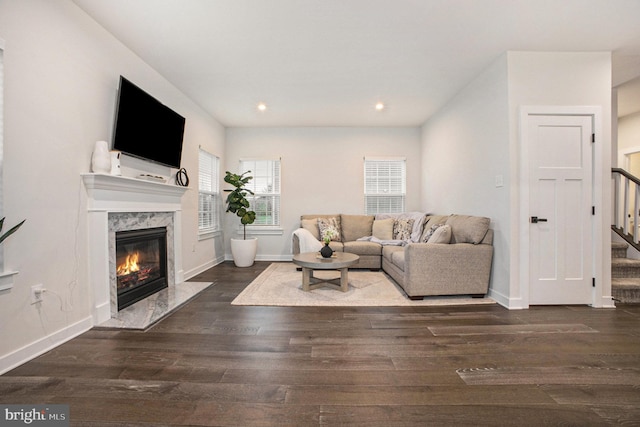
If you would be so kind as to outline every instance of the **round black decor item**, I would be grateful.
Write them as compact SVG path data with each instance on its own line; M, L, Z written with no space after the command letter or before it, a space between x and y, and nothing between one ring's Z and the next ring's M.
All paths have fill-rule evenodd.
M176 184L180 186L187 187L189 184L189 178L187 172L185 168L181 168L176 174Z
M322 257L327 258L331 258L333 254L334 251L330 248L329 244L326 244L325 242L325 246L322 247L320 251Z

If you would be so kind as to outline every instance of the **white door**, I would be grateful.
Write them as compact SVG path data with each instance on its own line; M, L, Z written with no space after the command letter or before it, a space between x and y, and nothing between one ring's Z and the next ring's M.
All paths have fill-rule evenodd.
M527 136L529 156L529 219L529 269L530 273L529 304L588 304L592 303L593 269L592 226L593 217L592 206L592 186L593 136L592 116L540 115L530 115L527 119Z

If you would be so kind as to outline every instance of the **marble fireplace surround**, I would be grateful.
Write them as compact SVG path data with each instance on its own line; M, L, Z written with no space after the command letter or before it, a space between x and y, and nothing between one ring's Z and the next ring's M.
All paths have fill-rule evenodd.
M145 328L169 309L168 305L175 305L192 297L209 284L185 283L182 262L181 198L188 189L174 185L126 177L92 173L82 175L88 197L89 273L92 290L93 324L103 326ZM115 275L115 232L149 227L167 227L167 263L169 287L119 312L117 308L117 287ZM175 302L177 293L180 300Z

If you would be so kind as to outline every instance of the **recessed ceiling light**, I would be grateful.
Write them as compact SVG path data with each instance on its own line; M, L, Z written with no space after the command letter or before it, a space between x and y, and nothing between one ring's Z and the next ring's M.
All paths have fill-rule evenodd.
M378 111L382 111L385 107L384 103L380 102L378 102L377 104L376 102L375 109Z
M257 109L262 112L266 111L267 107L265 103L262 102L257 105Z

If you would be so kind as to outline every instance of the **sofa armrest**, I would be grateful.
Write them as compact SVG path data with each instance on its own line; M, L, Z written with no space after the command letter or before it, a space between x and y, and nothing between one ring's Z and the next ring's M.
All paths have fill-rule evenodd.
M452 244L437 244L411 243L405 247L404 289L409 296L429 295L484 294L488 292L493 252L493 246L486 244L477 245L464 243Z

